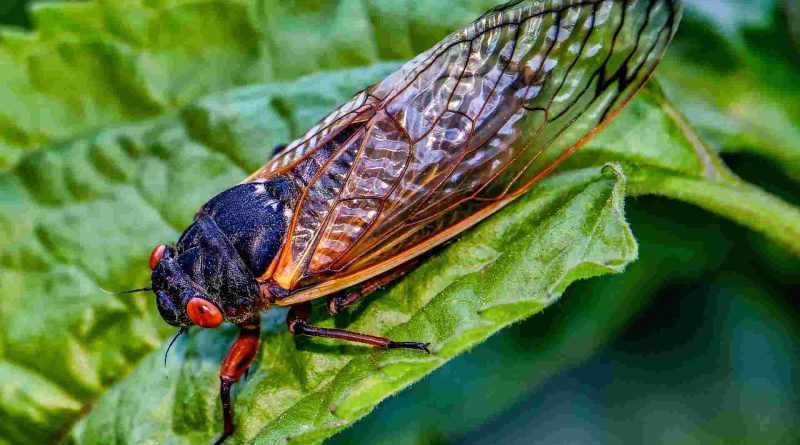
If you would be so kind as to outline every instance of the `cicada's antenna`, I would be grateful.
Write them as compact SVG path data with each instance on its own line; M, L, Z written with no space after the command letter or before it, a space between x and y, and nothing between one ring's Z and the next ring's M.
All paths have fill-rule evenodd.
M187 328L185 327L181 327L174 336L170 342L165 352L164 359L164 365L166 368L167 364L167 359L171 348L178 338L186 332Z
M115 292L108 291L104 289L101 288L102 291L108 295L118 295L136 293L140 292L144 292L153 290L152 286L148 286L142 288L130 290Z

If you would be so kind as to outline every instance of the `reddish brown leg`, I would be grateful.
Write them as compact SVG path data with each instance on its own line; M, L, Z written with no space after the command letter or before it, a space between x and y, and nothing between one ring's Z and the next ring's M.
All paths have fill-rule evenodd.
M259 348L260 326L260 321L257 319L251 323L241 324L239 337L231 346L221 365L219 374L220 380L220 397L222 406L224 426L222 435L216 440L215 445L220 445L234 432L233 409L231 402L231 387L246 373L253 361Z
M290 332L294 335L303 335L315 337L330 338L347 341L366 344L381 348L392 349L398 348L422 350L429 353L428 347L431 343L409 342L396 342L387 338L337 329L323 328L307 324L307 320L311 312L311 305L309 301L291 306L287 319L287 325Z
M388 284L406 274L419 264L419 260L411 260L383 274L374 277L362 283L361 287L358 291L347 293L337 293L332 295L327 298L327 307L331 315L336 315L370 294L382 288Z

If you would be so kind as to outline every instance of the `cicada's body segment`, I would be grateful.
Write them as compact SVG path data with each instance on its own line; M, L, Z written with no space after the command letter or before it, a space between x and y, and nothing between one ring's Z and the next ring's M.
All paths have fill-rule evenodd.
M485 218L536 183L613 118L649 78L676 31L680 10L677 0L549 1L514 1L498 7L400 68L385 80L365 90L322 121L247 180L257 182L280 176L291 178L300 192L284 246L263 280L272 280L288 291L304 288L283 302L290 304L321 296L386 271L425 252Z

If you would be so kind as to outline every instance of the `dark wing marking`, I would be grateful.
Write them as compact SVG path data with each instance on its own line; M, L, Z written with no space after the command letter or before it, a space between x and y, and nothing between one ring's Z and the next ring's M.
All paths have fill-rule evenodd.
M461 220L468 219L499 202L505 202L522 193L613 117L648 79L675 32L680 12L678 0L533 1L525 0L504 4L413 60L371 91L381 102L374 115L336 158L344 163L331 163L316 180L328 184L301 200L289 243L283 252L274 278L283 286L292 286L304 279L333 272L355 273L447 231ZM350 170L340 170L349 162Z

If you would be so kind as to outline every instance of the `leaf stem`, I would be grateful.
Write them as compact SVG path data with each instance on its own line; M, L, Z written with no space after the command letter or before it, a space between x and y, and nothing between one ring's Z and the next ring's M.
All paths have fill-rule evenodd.
M713 181L677 175L673 173L651 169L629 169L625 170L629 173L628 192L630 196L653 195L664 196L693 204L734 221L744 226L761 233L778 242L800 257L800 209L754 185L739 181Z

